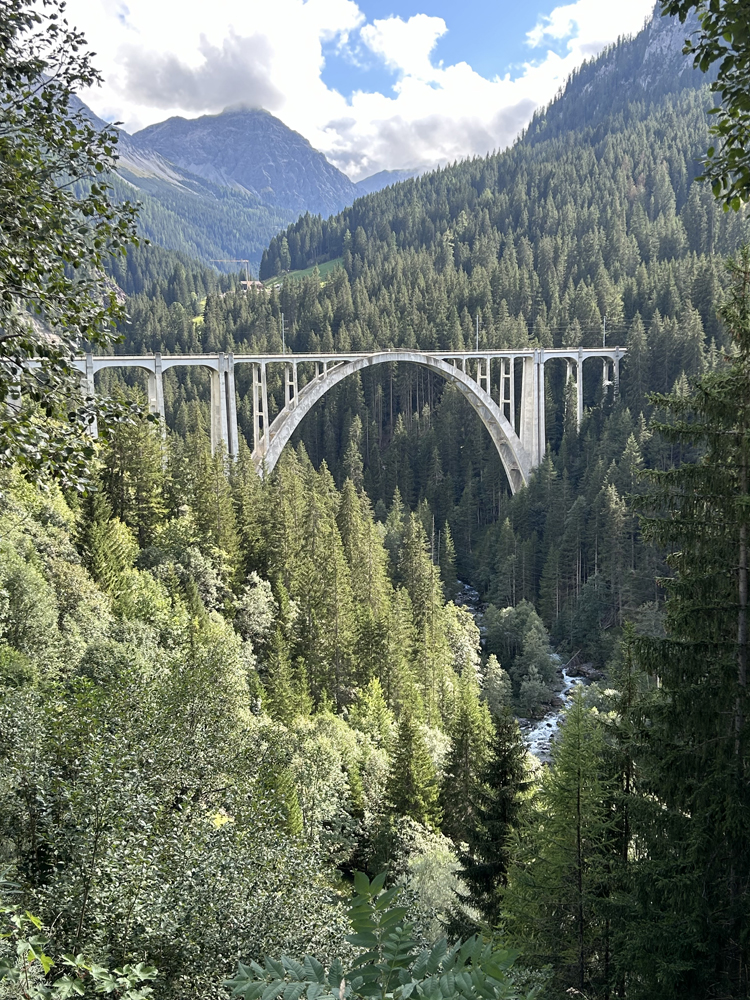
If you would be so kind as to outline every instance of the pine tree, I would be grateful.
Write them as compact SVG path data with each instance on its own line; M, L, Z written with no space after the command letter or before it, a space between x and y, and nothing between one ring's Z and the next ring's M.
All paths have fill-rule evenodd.
M640 637L635 645L641 666L659 678L659 690L640 725L641 811L636 835L649 857L634 868L632 962L644 988L633 992L644 997L657 981L663 998L746 997L750 986L750 925L747 901L750 882L750 787L748 783L748 540L750 477L750 249L728 264L733 286L721 315L732 335L735 351L720 368L703 376L692 393L655 398L669 420L658 427L665 439L680 448L698 445L703 455L697 462L647 474L652 490L638 505L650 515L643 523L644 535L668 551L672 576L665 580L667 638Z
M388 793L390 807L396 815L407 816L424 825L437 828L440 822L439 791L435 768L417 718L409 711L401 714L393 752Z
M451 743L445 762L445 771L441 792L441 803L443 818L442 830L458 844L468 842L478 822L478 801L480 793L480 778L486 761L492 725L486 704L480 701L478 685L468 670L460 677L457 702L449 729Z

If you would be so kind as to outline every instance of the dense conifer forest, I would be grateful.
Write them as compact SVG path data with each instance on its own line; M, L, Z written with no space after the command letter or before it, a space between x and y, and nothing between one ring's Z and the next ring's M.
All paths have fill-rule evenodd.
M332 219L305 216L271 241L263 257L264 287L247 288L181 254L142 244L107 262L107 283L125 300L116 352L281 352L283 315L287 347L294 352L472 348L490 348L616 344L628 348L619 395L587 367L583 426L577 428L575 390L551 364L547 374L548 452L528 485L512 496L490 439L457 390L397 360L342 382L307 417L271 475L260 477L251 458L251 393L238 368L239 458L210 450L207 376L194 369L164 375L166 428L146 418L141 377L110 370L96 384L112 405L79 479L36 475L27 437L0 469L0 998L91 996L339 1000L375 996L434 1000L566 997L701 1000L748 997L747 528L750 362L750 237L746 210L725 213L695 177L707 145L709 91L696 72L645 89L633 86L655 28L588 63L510 150L452 166L365 197ZM560 707L561 666L587 675L570 700L548 762L530 756L519 723ZM18 426L43 426L43 397L17 409ZM282 405L283 387L271 380L272 416ZM477 590L479 607L466 607L466 584ZM340 260L322 279L315 265Z

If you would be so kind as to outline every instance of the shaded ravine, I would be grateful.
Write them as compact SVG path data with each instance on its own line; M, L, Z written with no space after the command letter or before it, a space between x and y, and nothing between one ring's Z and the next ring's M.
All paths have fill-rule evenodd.
M558 733L575 687L585 682L584 678L570 676L564 667L559 669L562 686L555 699L556 705L540 720L531 720L518 717L519 726L530 753L543 763L548 763L551 759L551 746ZM483 612L478 591L469 584L459 581L459 590L454 602L469 611L477 624L481 635L484 639Z

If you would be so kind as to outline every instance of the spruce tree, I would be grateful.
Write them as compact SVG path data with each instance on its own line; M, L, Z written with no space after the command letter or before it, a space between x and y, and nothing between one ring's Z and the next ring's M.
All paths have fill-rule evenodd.
M452 838L456 844L469 842L477 825L481 779L487 757L492 725L486 704L480 701L476 680L467 669L460 679L457 702L449 729L451 743L445 763L445 771L441 792L441 804L443 816L442 831Z
M356 703L352 707L350 711L348 721L351 726L369 735L378 746L389 747L392 741L394 728L394 719L385 699L380 681L376 678L372 678L367 687L360 693Z
M424 825L437 828L440 822L439 791L435 768L417 718L408 710L401 715L392 758L389 786L389 805L396 815L407 816Z
M451 530L449 525L446 521L441 534L439 554L440 576L447 596L450 600L455 596L458 590L458 583L456 571L456 552Z
M271 717L287 725L291 724L296 717L309 715L312 708L304 662L298 662L296 669L292 664L288 646L280 629L277 627L271 640L265 686L267 694L267 710Z
M109 593L115 593L126 571L132 567L138 548L132 533L122 521L113 517L111 506L105 494L99 489L93 489L84 498L78 532L78 544L84 565L98 584Z
M514 831L520 826L523 810L523 798L529 784L526 746L516 720L507 706L493 718L493 730L477 786L476 821L467 839L467 849L462 856L462 878L471 892L462 902L478 909L489 925L495 924L499 916L500 898L499 891L505 883L512 856Z
M664 998L747 997L749 988L750 946L750 786L748 782L748 527L750 520L750 252L746 247L729 265L732 285L722 316L732 335L734 350L723 366L701 377L692 393L655 397L654 402L668 417L658 428L665 439L679 449L701 448L701 459L672 469L647 473L651 489L638 505L650 515L642 522L645 536L667 551L672 576L662 582L666 590L666 638L639 637L635 647L641 665L659 679L658 694L640 720L641 753L635 758L641 774L637 839L649 856L635 866L630 937L632 966L644 987L634 986L634 995L645 996L658 985Z
M504 919L511 936L534 964L553 966L558 989L575 988L582 994L607 993L613 977L607 898L611 889L611 869L617 857L617 844L612 831L611 788L603 772L604 751L602 727L592 711L586 708L579 688L567 713L560 738L553 746L552 763L544 772L517 858L509 871L509 885L503 896Z
M191 434L187 440L176 445L171 463L175 485L179 492L183 503L187 503L192 511L200 531L201 548L214 550L228 578L233 576L241 562L241 548L235 513L235 503L229 478L226 454L221 450L212 456L208 439L197 434Z
M132 422L119 424L113 429L105 452L101 481L114 515L134 531L142 548L151 543L156 529L161 523L166 513L164 459L164 447L157 427L145 419L137 419Z

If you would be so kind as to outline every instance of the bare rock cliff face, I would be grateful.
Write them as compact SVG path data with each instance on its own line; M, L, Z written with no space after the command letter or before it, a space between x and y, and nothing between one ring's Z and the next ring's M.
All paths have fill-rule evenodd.
M645 110L647 103L687 88L700 88L713 78L693 68L692 57L682 53L685 41L698 27L697 18L691 17L683 25L675 18L661 16L658 4L650 19L635 37L621 39L598 56L586 62L574 72L561 92L548 108L537 114L529 127L526 138L530 143L589 127L595 127L605 118L635 102L643 102Z
M262 203L302 213L308 211L326 216L351 203L357 196L356 186L304 138L266 111L248 109L229 109L217 115L208 115L195 119L175 117L143 129L130 138L135 149L157 153L183 170L223 186L241 189L257 196Z

